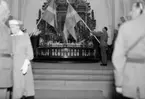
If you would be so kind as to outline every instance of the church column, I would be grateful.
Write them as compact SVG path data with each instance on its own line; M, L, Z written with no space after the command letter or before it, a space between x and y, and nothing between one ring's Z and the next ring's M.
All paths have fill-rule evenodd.
M21 13L25 13L22 11L23 4L21 3L25 0L19 0L18 3L18 19L21 20L21 15L22 17Z
M111 9L112 11L111 12L112 24L111 39L111 44L114 42L112 42L114 38L115 23L115 0L112 0L111 2L112 8Z
M11 0L11 13L14 18L19 19L19 5L18 7L19 3L20 0Z
M112 0L112 27L114 31L115 28L115 0Z
M15 18L23 21L24 17L23 19L25 13L24 8L26 8L25 2L27 1L25 0L6 0L9 6L10 11L11 15Z
M12 4L13 0L6 0L6 1L8 4L10 11L11 13L12 11Z
M26 12L25 13L26 7L26 2L28 1L24 0L18 0L20 1L19 4L19 17L21 21L24 21L25 14Z
M124 10L122 9L124 9L122 4L124 3L120 2L123 0L114 0L115 6L115 28L117 28L117 26L120 20L120 17L124 15Z

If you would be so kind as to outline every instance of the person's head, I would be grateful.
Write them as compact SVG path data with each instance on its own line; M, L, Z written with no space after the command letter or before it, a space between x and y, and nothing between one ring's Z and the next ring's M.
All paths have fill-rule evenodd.
M7 3L5 2L7 1L1 0L0 3L0 22L6 23L5 22L8 18L10 14L10 11Z
M114 29L114 34L118 33L118 30L116 29Z
M108 30L107 26L106 28L105 26L102 30L103 32L107 32Z
M122 25L120 23L117 25L119 30L120 27Z
M22 22L18 20L16 20L12 19L14 20L9 20L9 25L10 29L13 34L17 34L18 32L18 31L22 30L19 28L21 28Z
M126 21L125 17L120 17L121 22L124 23Z
M143 5L141 2L137 2L135 3L134 3L132 7L132 11L130 13L130 17L131 15L132 19L134 19L143 13L143 8L144 10Z

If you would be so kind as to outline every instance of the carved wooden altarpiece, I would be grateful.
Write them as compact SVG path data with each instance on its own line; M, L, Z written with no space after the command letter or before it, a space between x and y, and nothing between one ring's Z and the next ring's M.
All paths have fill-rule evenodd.
M58 58L95 58L96 56L96 49L94 49L94 45L92 41L89 38L90 32L86 27L81 21L76 24L75 29L77 37L77 41L74 40L72 36L69 36L68 41L69 39L69 43L66 43L64 39L63 33L63 29L65 21L67 11L68 3L65 1L67 0L55 0L56 6L56 13L57 19L56 17L57 27L54 28L46 22L47 21L41 20L37 28L41 31L37 38L39 38L39 43L36 49L35 53L36 57ZM94 30L96 26L96 21L94 18L94 14L93 9L92 11L90 5L87 1L83 0L69 0L69 1L72 6L84 21L88 26L91 30ZM49 4L50 0L47 0L42 7L43 10L45 10ZM38 23L41 18L43 14L41 10L39 10L39 15L37 21ZM84 40L86 41L84 42L80 44L80 43L83 39Z

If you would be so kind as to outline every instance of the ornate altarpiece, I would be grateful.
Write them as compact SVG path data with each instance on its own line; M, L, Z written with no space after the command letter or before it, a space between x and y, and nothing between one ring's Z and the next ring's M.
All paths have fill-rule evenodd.
M84 57L88 58L90 57L95 58L96 56L96 49L94 49L94 45L90 38L89 40L90 33L88 32L90 32L86 27L81 21L76 24L75 29L77 37L77 41L74 40L72 36L69 36L68 41L69 39L69 43L67 43L64 41L63 30L64 25L67 11L68 3L65 1L67 0L55 0L56 6L57 16L56 20L57 24L57 29L56 29L43 20L41 20L37 28L42 32L36 37L39 38L39 44L37 45L35 53L37 57L42 57L40 56L54 58L84 58ZM81 0L69 0L70 3L80 16L88 26L91 30L94 30L96 26L96 21L94 18L94 14L93 9L92 11L90 5L87 1ZM47 0L42 7L43 10L45 10L49 4L50 0ZM37 21L38 23L41 18L42 14L41 10L39 10L39 15ZM83 39L85 41L81 43L80 43Z

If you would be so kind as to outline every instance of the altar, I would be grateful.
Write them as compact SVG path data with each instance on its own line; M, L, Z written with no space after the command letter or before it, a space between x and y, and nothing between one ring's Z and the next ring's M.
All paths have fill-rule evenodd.
M61 43L63 44L53 44L47 47L38 47L37 52L37 57L41 57L52 58L93 58L91 59L95 58L96 50L92 48L94 47L89 46L91 47L87 47L82 45L69 44L65 44Z
M70 59L68 58L83 59L98 59L99 55L98 54L99 48L98 43L94 42L90 36L90 32L88 29L81 21L77 23L75 27L75 31L77 36L77 40L74 39L72 35L69 35L68 38L68 42L65 41L63 32L64 26L67 11L68 3L65 1L67 0L57 0L55 1L57 14L56 22L57 24L57 29L49 24L44 20L42 20L40 21L42 14L43 16L43 11L40 10L39 11L39 15L37 20L35 21L40 23L38 24L37 28L42 32L38 35L32 36L31 38L34 51L35 58L39 59L40 58L47 58L45 59L55 58ZM91 30L94 30L96 26L96 21L94 18L94 13L90 6L89 2L82 0L69 0L70 3L75 10L88 26ZM44 10L47 8L50 2L50 0L46 1L42 7L43 10Z

